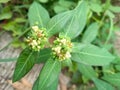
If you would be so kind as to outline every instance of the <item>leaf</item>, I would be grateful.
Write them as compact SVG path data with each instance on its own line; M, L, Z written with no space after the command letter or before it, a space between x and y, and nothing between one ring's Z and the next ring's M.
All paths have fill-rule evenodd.
M0 17L0 20L9 19L12 17L12 13L10 9L12 7L9 6L7 6L1 9Z
M23 50L18 58L15 69L13 77L13 82L20 80L20 79L24 76L31 70L35 63L35 61L37 57L38 53L37 55L37 52L35 52L27 48Z
M86 29L82 39L82 42L87 43L91 43L96 37L97 36L99 27L97 23L92 23L87 29L87 31Z
M51 59L47 61L42 70L39 76L39 83L38 90L51 90L46 88L50 87L50 85L55 84L58 82L54 83L53 82L57 80L55 79L58 79L61 68L61 62L57 61L59 60L53 60ZM55 90L57 89L52 89Z
M120 71L120 65L115 65L115 69L118 71Z
M116 13L120 13L120 7L118 6L112 6L112 4L109 8L112 12Z
M88 65L101 66L110 64L111 61L114 60L114 56L109 53L106 49L97 47L97 46L92 45L88 44L89 45L86 45L78 52L73 53L72 56L72 60L74 60L74 61Z
M58 5L54 6L54 10L56 14L57 13L63 12L69 10L67 7L59 6L61 5Z
M47 28L49 37L61 31L62 31L62 30L65 26L67 23L69 19L70 17L71 19L71 14L70 16L71 12L70 11L66 11L66 12L61 13L55 16L51 19L50 20L47 25Z
M11 12L8 12L0 14L0 20L9 19L12 17L12 13Z
M95 78L93 80L98 90L115 90L110 84L102 80Z
M102 6L100 4L92 2L90 2L90 9L98 14L100 14L102 11Z
M110 74L102 77L102 79L103 79L108 82L114 85L119 87L120 85L120 73L116 73L114 74Z
M38 3L34 1L30 7L29 9L28 16L29 21L31 26L38 24L40 28L41 27L46 27L46 25L50 18L48 13L47 10Z
M51 85L44 90L57 90L58 80L57 78L52 84L51 82ZM32 90L38 90L39 84L39 77L35 82L33 86Z
M37 57L36 63L46 62L50 57L51 55L51 49L49 48L45 48L41 50L40 50L38 58Z
M76 53L80 51L80 50L86 46L85 44L81 43L79 43L73 42L72 53Z
M75 6L75 3L71 1L67 1L61 0L56 3L55 4L53 10L54 8L55 13L59 13L64 11L68 11L71 7Z
M47 3L49 1L47 0L39 0L39 2L43 3Z
M89 79L91 79L95 77L97 77L97 75L93 68L90 66L78 63L78 69L83 75Z
M67 11L57 15L50 20L47 27L49 35L50 36L51 36L59 32L63 32L65 35L66 36L70 37L72 39L78 36L82 31L85 26L87 14L87 6L86 2L82 1L81 1L75 9L70 11Z

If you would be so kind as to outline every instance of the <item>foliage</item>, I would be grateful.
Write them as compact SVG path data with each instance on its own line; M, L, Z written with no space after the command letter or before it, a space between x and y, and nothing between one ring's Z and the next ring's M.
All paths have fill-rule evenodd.
M31 70L35 63L45 63L40 73L38 78L34 84L33 90L56 90L58 82L59 75L61 71L61 69L65 67L69 67L69 70L72 74L72 76L81 77L83 83L77 82L78 88L86 83L89 84L94 83L94 87L99 90L103 89L104 90L114 90L115 88L119 88L120 79L119 76L119 71L120 61L119 56L116 55L115 51L112 52L113 48L110 47L113 36L114 30L114 25L113 20L114 16L114 12L119 12L120 7L114 7L110 2L110 0L108 0L104 3L100 0L80 0L79 2L76 0L71 1L63 0L56 1L48 0L39 0L33 1L22 0L28 3L28 15L27 13L30 26L26 25L24 29L29 28L28 38L32 36L35 38L30 39L28 45L26 43L26 48L23 50L18 58L16 66L13 77L13 82L20 80L24 76ZM11 29L11 31L16 32L14 25L18 25L19 29L23 28L23 23L27 22L26 16L25 18L19 18L18 20L10 21L6 24L3 25L3 28L7 30ZM44 38L44 35L39 32L33 35L33 28L36 27L38 31L45 30L43 31L47 33L46 38L46 43L42 43L41 39L39 44L35 43L33 39L37 40L40 35L40 38ZM3 17L0 19L10 19L11 15L8 10L7 12L2 11ZM52 44L49 40L52 36L56 36L56 37ZM36 46L41 47L38 49L34 48L34 44ZM21 35L22 31L16 35ZM76 72L81 74L77 76ZM3 15L7 13L10 15ZM5 3L3 0L1 3ZM29 45L31 43L32 41L32 45ZM19 23L22 23L20 26Z

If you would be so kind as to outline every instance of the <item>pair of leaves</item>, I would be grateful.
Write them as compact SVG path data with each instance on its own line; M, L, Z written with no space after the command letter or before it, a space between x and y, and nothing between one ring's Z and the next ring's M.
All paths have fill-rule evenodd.
M82 31L85 26L87 14L87 5L85 1L80 1L77 7L73 10L64 12L57 15L52 18L49 22L47 26L48 31L48 35L51 36L59 32L63 32L65 35L66 36L70 37L72 39L78 36Z
M14 72L13 81L14 82L19 80L31 70L35 63L40 63L45 62L50 58L51 54L51 49L49 48L45 48L40 51L41 52L36 52L31 50L27 48L23 50L20 55L17 61L16 67Z
M75 48L73 49L75 49L79 48L78 49L75 53L75 50L72 54L72 60L74 60L74 61L88 65L100 66L107 65L114 59L114 56L109 53L106 49L102 48L100 48L96 46L90 44L86 44L84 45L83 43L82 47L79 47L74 46ZM78 44L77 46L78 46L82 44ZM81 51L78 51L79 50Z
M57 88L58 81L59 75L61 68L61 62L60 62L57 60L55 60L49 59L45 64L41 72L40 73L40 74L33 87L33 90L56 90Z
M46 60L45 61L50 57L50 49L48 48L46 48L42 50L41 51L40 53L33 51L27 48L23 50L20 55L17 62L16 67L14 72L13 81L14 82L19 80L29 72L32 68L36 62L37 59L37 63L40 62L45 62L42 60ZM61 62L57 61L59 60L55 60L49 59L51 60L48 60L44 66L41 72L38 80L38 84L36 84L35 85L33 88L33 89L36 88L36 85L37 85L38 88L39 86L39 89L35 89L35 90L52 90L56 90L58 81L58 77L61 69Z

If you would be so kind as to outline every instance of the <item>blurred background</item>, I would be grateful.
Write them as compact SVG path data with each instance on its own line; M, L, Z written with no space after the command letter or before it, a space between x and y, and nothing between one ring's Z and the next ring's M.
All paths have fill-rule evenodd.
M31 4L34 0L0 0L0 90L32 90L32 86L38 75L40 70L41 70L42 64L36 64L34 68L20 81L13 84L11 80L15 66L15 63L20 53L26 46L27 45L23 42L27 34L27 29L29 28L28 13L29 8ZM87 26L93 21L97 22L99 23L101 27L101 32L99 29L99 33L93 43L101 47L105 47L106 49L111 50L115 49L116 50L111 52L116 52L119 56L120 52L120 0L88 0L90 9L88 17ZM60 75L59 82L58 90L97 90L94 87L93 83L80 74L82 73L75 70L72 71L67 68L63 69ZM47 9L51 17L62 12L74 9L76 6L79 0L35 0L38 2L43 5L43 7ZM108 42L107 40L107 44L103 46L106 40L107 37L110 41ZM108 38L109 30L111 30L112 28L112 31L109 38Z

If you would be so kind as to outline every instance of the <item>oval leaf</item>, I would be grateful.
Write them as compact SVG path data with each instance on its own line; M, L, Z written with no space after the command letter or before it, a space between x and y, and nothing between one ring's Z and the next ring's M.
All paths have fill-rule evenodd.
M52 85L54 81L59 78L59 74L61 69L61 62L60 62L57 60L51 60L51 59L47 61L42 70L39 76L39 83L38 88L39 86L38 90L47 90L45 89L49 90L46 88L50 87L51 83Z
M99 27L97 23L92 23L87 29L86 31L85 29L85 32L82 38L82 42L87 43L91 43L96 37L97 36Z
M78 69L83 75L89 79L91 79L98 76L97 75L97 74L92 67L87 65L81 64L78 63Z
M13 82L20 80L23 76L24 76L31 70L35 63L35 61L38 55L37 52L31 51L31 50L27 48L23 50L20 55L17 61L14 73L13 78Z
M50 18L48 13L47 10L38 3L37 2L33 2L29 9L28 16L29 21L31 26L38 24L40 28L41 27L46 27L46 25Z
M86 45L78 52L72 54L72 60L74 60L74 61L88 65L90 65L101 66L110 64L111 61L114 60L114 56L111 55L106 49L97 47L97 46L92 45L88 44L89 45Z

